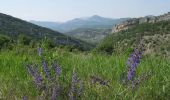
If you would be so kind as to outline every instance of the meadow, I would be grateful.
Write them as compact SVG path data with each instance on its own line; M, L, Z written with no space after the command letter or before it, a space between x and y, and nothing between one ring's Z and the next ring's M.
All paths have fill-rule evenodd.
M28 47L20 48L19 47L12 50L1 50L0 55L0 100L35 100L40 99L40 97L44 95L44 92L38 92L32 77L28 72L27 65L31 64L36 66L37 69L44 79L45 77L42 66L42 58L46 61L49 69L51 70L52 66L51 66L54 61L57 62L61 69L61 74L58 78L57 81L60 87L58 99L61 100L65 100L69 99L69 94L68 92L71 87L73 71L75 71L79 80L81 80L82 84L81 94L75 98L81 100L142 100L168 100L170 97L170 62L168 58L145 55L143 56L139 65L136 71L137 71L135 77L141 77L139 76L149 72L150 74L147 79L142 80L139 84L133 88L129 87L129 84L125 84L122 80L122 76L125 75L126 77L127 65L127 61L130 53L122 54L113 54L111 55L95 53L87 52L69 52L66 50L57 48L53 49L47 49L43 48L41 56L39 56L37 52L37 48L30 48ZM55 74L53 71L51 75ZM94 81L96 77L96 81ZM80 88L80 86L77 87Z

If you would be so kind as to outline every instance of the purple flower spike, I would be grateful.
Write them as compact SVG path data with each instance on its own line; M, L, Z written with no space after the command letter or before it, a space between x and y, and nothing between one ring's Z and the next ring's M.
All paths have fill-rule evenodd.
M143 51L141 49L141 51L138 49L134 49L134 51L130 56L128 59L127 64L128 68L127 77L129 81L132 81L135 75L136 70L140 62L142 55Z
M60 76L62 71L61 67L56 63L53 64L53 68L54 68L57 75Z
M57 100L57 96L58 97L60 93L60 89L59 86L54 86L52 89L52 95L51 99L53 100Z
M43 79L41 75L34 69L32 65L27 65L28 70L31 75L33 76L35 84L38 86L36 87L40 87L42 84Z
M49 76L49 72L50 72L48 68L47 64L45 60L43 60L42 63L45 74L47 79L51 78Z
M42 48L38 48L37 51L39 56L43 55L42 54Z
M32 65L27 65L27 69L30 75L31 74L33 76L35 76L35 72L36 74L35 70L34 70Z
M73 85L74 84L79 82L77 75L75 72L76 71L73 71L72 80Z
M22 100L27 100L29 99L25 96L23 96Z
M79 80L76 73L75 74L75 70L73 70L72 80L71 85L71 87L69 91L69 99L71 100L75 100L76 96L75 98L75 94L77 91L76 84L80 83L79 82Z
M38 86L42 85L42 81L43 81L42 77L40 75L36 75L34 78L35 82L37 85Z

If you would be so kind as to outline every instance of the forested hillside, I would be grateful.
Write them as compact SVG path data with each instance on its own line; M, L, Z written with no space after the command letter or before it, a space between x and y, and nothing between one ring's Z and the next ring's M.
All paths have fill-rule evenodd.
M30 44L28 43L40 41L43 39L47 39L50 43L50 45L57 46L61 45L66 46L72 46L82 50L89 50L91 47L91 45L89 44L74 38L72 38L68 36L64 35L60 33L46 28L35 25L30 23L11 16L0 13L0 32L1 36L0 37L2 41L0 41L1 44L8 41L12 42L16 42L16 41L20 36L20 38L24 38L25 44Z

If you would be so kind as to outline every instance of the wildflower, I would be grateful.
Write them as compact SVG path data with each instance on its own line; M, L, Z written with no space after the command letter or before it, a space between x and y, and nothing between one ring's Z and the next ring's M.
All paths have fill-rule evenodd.
M61 67L57 64L55 62L53 65L53 69L54 68L57 75L60 76L62 71Z
M38 87L39 86L41 85L43 80L41 76L42 75L39 75L37 71L34 69L32 65L27 65L28 70L31 75L33 76L34 80Z
M75 70L73 70L73 72L71 84L71 89L69 91L69 99L71 100L75 100L76 99L76 95L79 95L75 93L78 93L77 90L76 86L79 82L79 80L76 73L75 74ZM81 90L80 89L80 91L81 91Z
M49 76L49 74L50 72L48 68L47 64L45 60L43 60L42 63L45 74L47 79L51 78Z
M73 71L72 80L73 85L74 84L79 82L77 75L75 72L76 71Z
M54 86L52 89L52 95L51 99L54 100L56 100L58 95L59 95L59 91L60 93L59 88L59 87Z
M147 73L145 73L141 75L137 78L133 78L135 77L136 70L139 64L142 57L142 55L144 51L144 49L143 45L137 49L134 49L134 51L130 56L127 63L128 68L127 77L127 82L130 81L131 83L129 87L132 87L133 90L136 86L140 85L140 83L147 79L151 74L151 72Z
M38 87L40 87L42 84L42 80L43 82L42 76L38 75L37 74L34 78L34 80Z
M76 90L75 86L79 81L76 73L75 72L74 70L73 72L71 85L71 89L70 92L75 92Z
M39 56L43 55L42 54L42 48L38 48L37 51Z
M27 65L27 69L30 75L31 74L33 76L35 76L35 70L34 70L32 65Z
M24 97L23 95L22 100L28 100L28 99L25 95Z
M132 81L135 75L136 70L140 62L142 54L142 53L143 52L138 49L134 49L134 51L130 56L128 59L127 65L128 67L127 77L129 81Z

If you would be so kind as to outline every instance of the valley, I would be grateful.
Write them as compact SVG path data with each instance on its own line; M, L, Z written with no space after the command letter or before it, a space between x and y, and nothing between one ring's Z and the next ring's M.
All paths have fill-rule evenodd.
M0 17L0 100L169 100L170 96L170 15L168 1L154 1L154 3L146 0L140 1L116 1L112 0L102 1L89 0L83 1L59 0L55 1L37 0L22 1L18 0L10 1L6 0L1 2Z
M55 31L59 31L62 32L62 33L73 37L87 42L93 44L97 44L104 39L105 36L111 33L112 26L118 24L130 18L116 18L118 19L111 18L107 18L96 15L93 15L95 16L80 18L76 18L72 20L70 20L66 22L61 23L53 22L34 21L30 21L31 23L42 26L43 27L49 28Z

